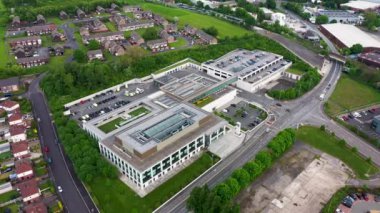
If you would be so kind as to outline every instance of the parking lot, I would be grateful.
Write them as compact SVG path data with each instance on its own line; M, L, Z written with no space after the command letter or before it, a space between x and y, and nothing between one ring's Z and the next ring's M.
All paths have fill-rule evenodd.
M152 82L148 83L136 83L128 85L128 89L124 86L120 87L118 91L110 90L100 94L89 100L81 102L71 107L70 108L72 118L81 121L89 121L103 114L108 113L119 108L128 104L142 97L153 93L157 91L158 87L153 84L155 83Z
M353 126L354 126L371 137L378 139L380 139L380 134L375 132L371 127L372 121L375 116L380 115L380 108L378 107L374 107L364 110L357 111L347 114L341 115L340 118L344 121Z
M262 122L267 116L266 112L259 108L255 106L244 101L240 101L239 103L233 104L224 109L223 109L221 113L225 116L231 118L233 121L242 123L241 124L241 129L244 131L250 130L252 129Z
M380 210L380 197L376 195L363 192L359 192L355 193L352 193L346 196L338 207L336 211L336 212L341 213L365 213L370 211L371 210Z

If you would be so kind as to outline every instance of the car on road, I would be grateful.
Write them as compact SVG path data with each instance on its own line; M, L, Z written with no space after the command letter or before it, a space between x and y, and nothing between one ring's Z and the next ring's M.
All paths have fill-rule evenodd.
M2 173L6 173L12 171L12 167L9 167L5 169Z
M44 146L43 150L46 154L47 153L49 152L49 148L46 146Z
M52 161L51 157L49 157L48 156L47 161L50 165L52 162Z
M282 105L283 104L277 103L276 102L276 106L281 107Z
M60 186L57 187L59 192L62 193L63 191L62 187Z

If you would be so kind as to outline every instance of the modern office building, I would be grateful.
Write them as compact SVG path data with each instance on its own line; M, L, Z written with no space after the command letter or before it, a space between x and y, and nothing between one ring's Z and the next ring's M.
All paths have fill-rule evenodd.
M292 62L284 59L283 56L268 52L256 50L252 51L241 49L237 49L215 60L208 61L202 64L202 70L209 75L218 79L236 78L236 82L234 84L239 88L250 92L254 92L265 86L268 82L276 80L282 76L286 70L291 66Z

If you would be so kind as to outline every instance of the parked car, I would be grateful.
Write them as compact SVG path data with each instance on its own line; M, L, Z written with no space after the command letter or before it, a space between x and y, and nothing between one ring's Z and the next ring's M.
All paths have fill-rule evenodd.
M361 194L362 193L356 193L357 198L360 200L364 199L363 198Z
M362 196L364 199L364 200L368 201L369 200L368 195L368 194L364 192L363 191Z
M57 187L59 192L62 193L63 191L62 187L60 186Z
M355 194L353 193L349 194L349 196L355 200L357 200L357 198Z
M277 106L281 107L283 105L279 103L276 103L276 107Z
M236 107L238 105L234 104L229 105L232 107Z
M375 195L374 199L376 202L380 202L380 196L379 195Z

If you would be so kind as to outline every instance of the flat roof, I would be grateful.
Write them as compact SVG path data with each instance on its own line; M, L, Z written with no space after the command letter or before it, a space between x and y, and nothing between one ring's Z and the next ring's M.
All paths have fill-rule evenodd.
M363 53L359 55L359 57L365 59L369 61L376 62L374 63L380 64L380 52L370 52L366 53Z
M347 47L351 47L355 44L361 44L364 48L369 47L380 48L380 40L378 40L374 38L365 32L361 30L355 26L348 24L335 23L333 24L326 24L322 25L322 27L339 40Z
M334 17L351 18L359 18L359 16L357 14L351 13L347 11L341 10L322 10L317 12L319 13L319 14L328 16L329 17Z
M276 60L284 58L282 56L269 52L258 50L253 50L253 51L242 49L237 49L230 52L215 60L211 60L203 63L208 66L212 66L227 72L235 76L244 77L257 70Z
M352 9L365 10L375 9L380 7L380 4L378 3L366 1L350 1L350 2L342 4L340 5L343 6L344 6L352 8Z

